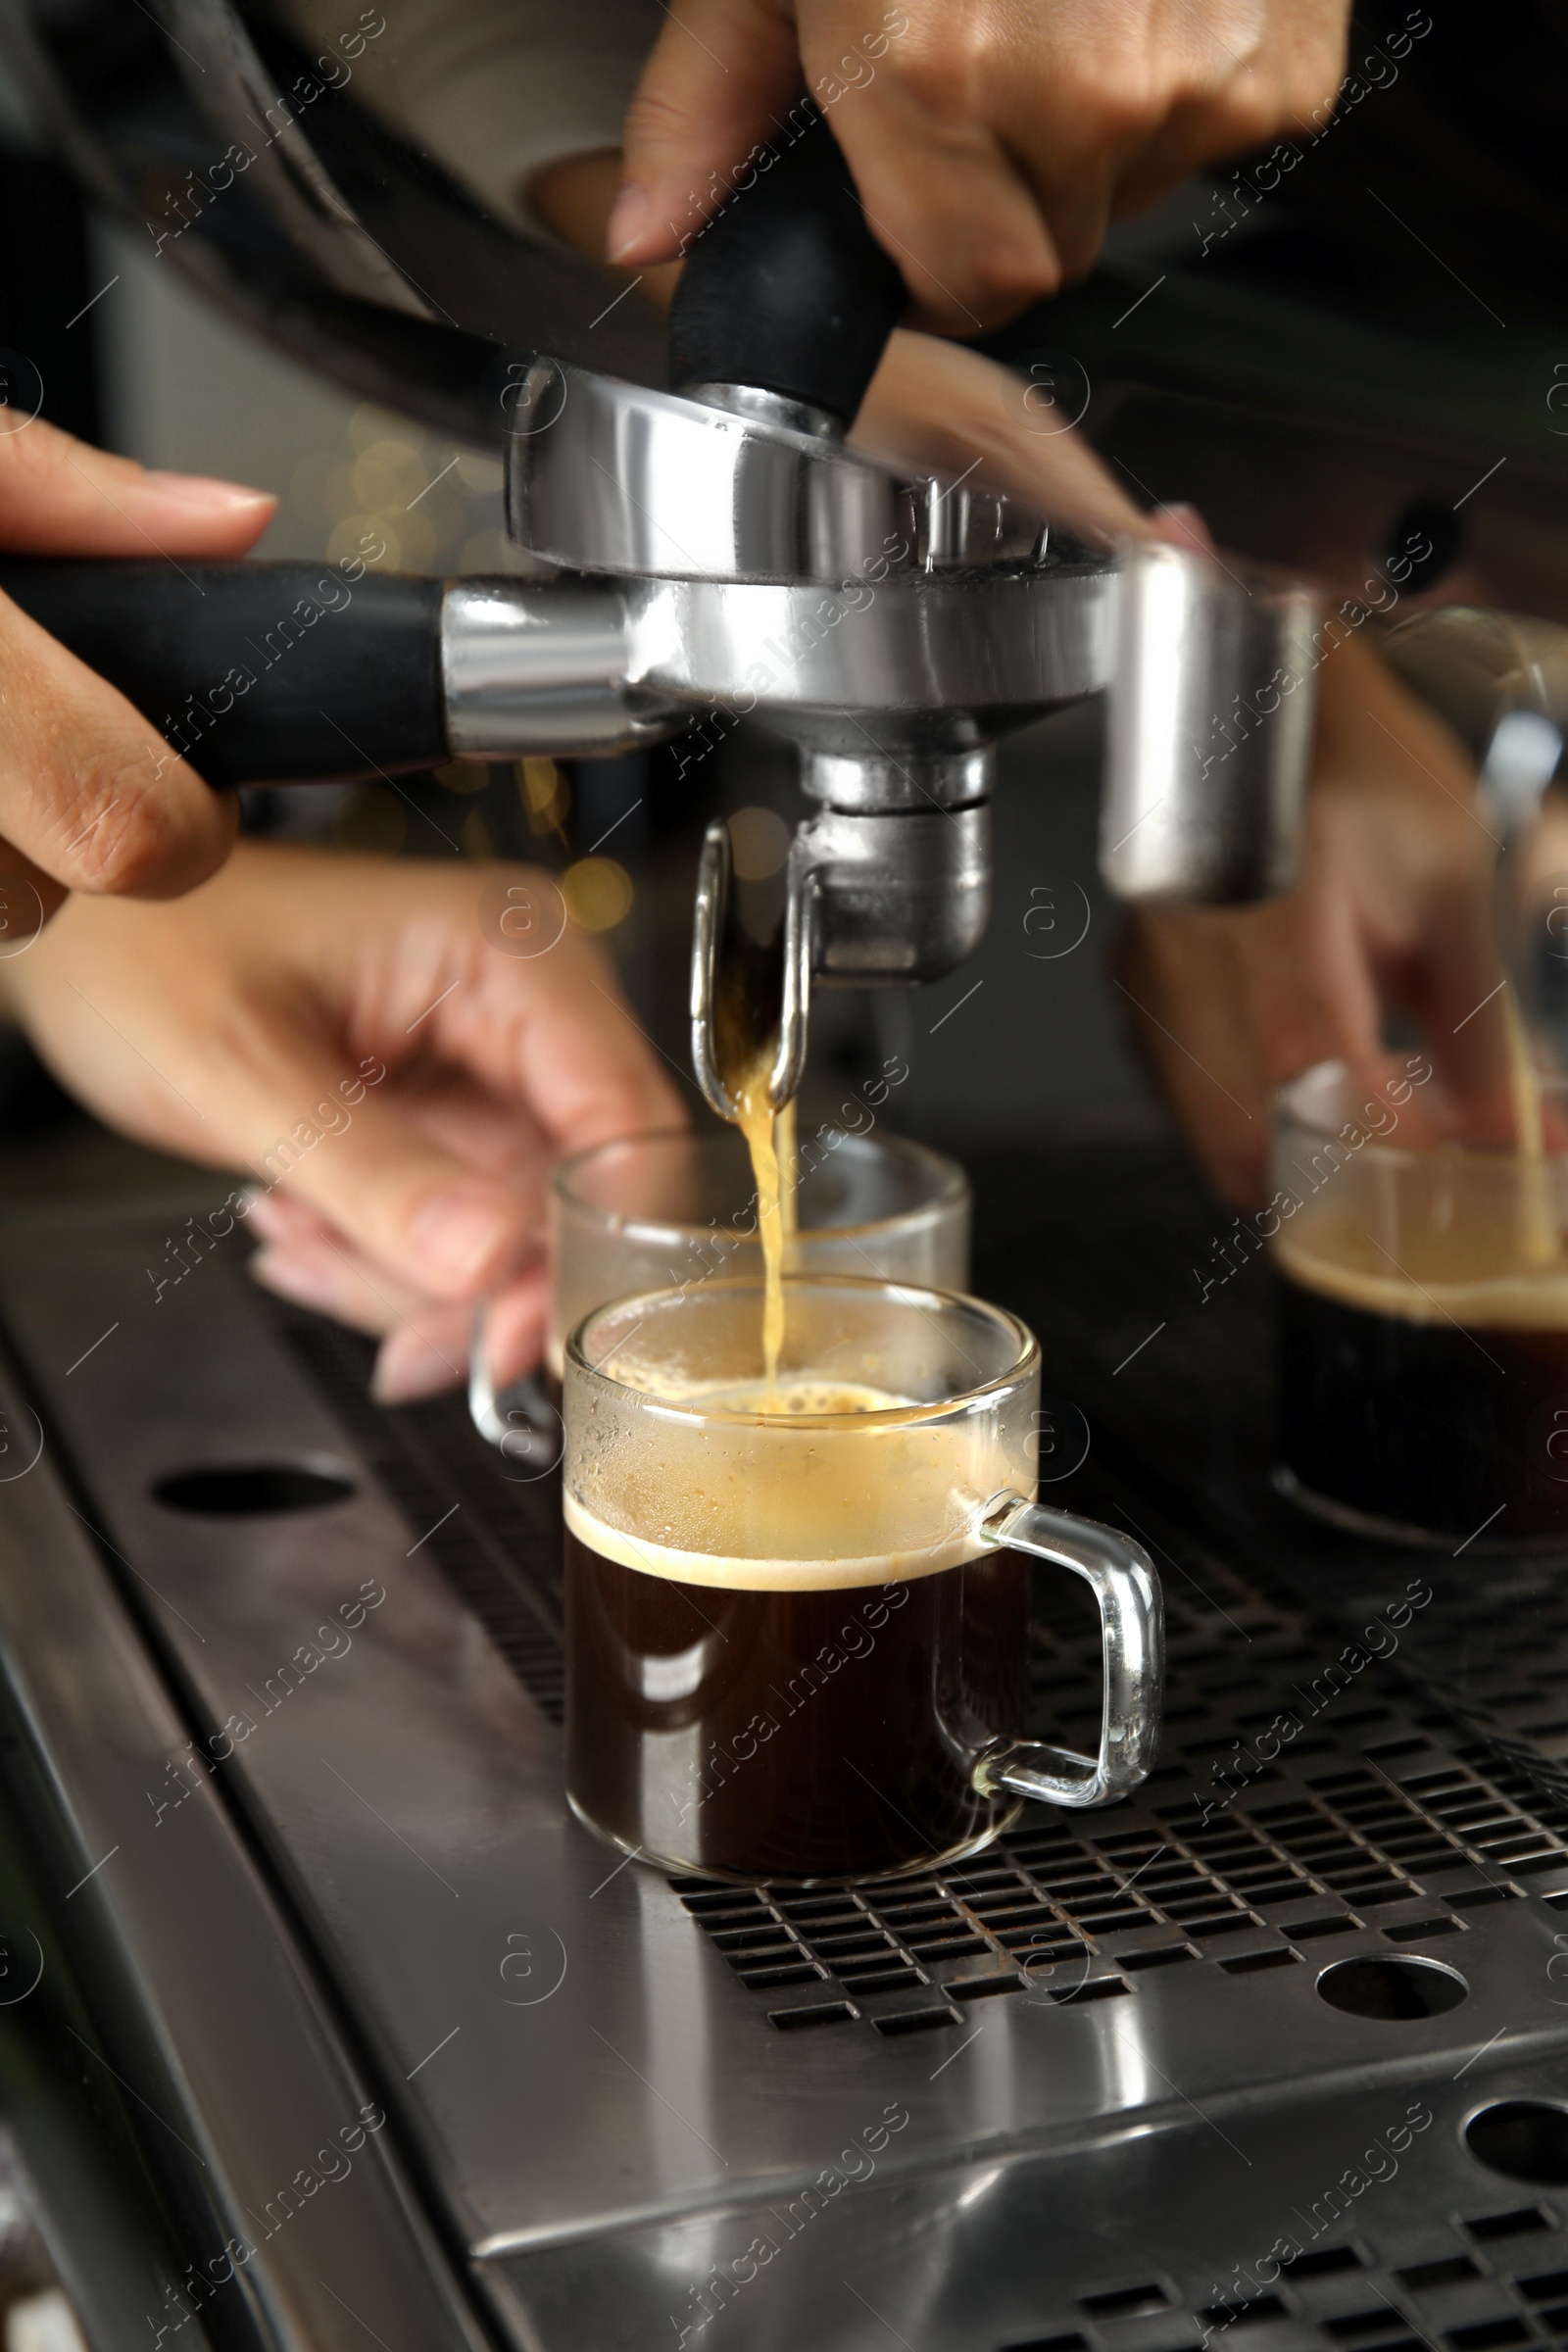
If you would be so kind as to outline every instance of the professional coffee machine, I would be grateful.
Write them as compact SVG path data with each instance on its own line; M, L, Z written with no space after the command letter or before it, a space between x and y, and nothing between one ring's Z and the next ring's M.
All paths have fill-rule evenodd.
M699 717L746 715L795 745L810 817L795 835L773 990L781 1005L771 1091L780 1104L800 1086L811 986L907 986L945 976L979 944L991 901L990 809L998 736L1108 686L1113 703L1104 824L1107 877L1126 894L1243 901L1293 879L1311 726L1313 596L1165 546L1112 554L1082 547L1051 517L971 484L900 476L844 441L905 299L898 272L870 235L826 122L807 108L775 167L696 244L675 301L668 394L546 355L486 363L506 453L508 525L532 576L425 580L363 577L318 628L317 566L9 564L0 572L11 595L135 702L215 783L397 774L449 759L608 755L672 735ZM721 1115L732 1109L717 1069L713 1007L729 900L728 831L710 827L699 876L693 968L693 1058L704 1093Z
M960 2352L1191 2352L1230 2329L1289 2351L1466 2352L1561 2341L1568 2306L1568 2058L1556 1919L1568 1905L1568 1812L1551 1787L1552 1568L1449 1567L1443 1652L1432 1560L1315 1550L1258 1502L1260 1345L1244 1285L1195 1307L1184 1254L1214 1216L1152 1145L1130 1165L1094 1147L997 1169L983 1286L1017 1299L1095 1431L1059 1496L1134 1532L1159 1558L1171 1622L1167 1745L1145 1790L1099 1816L1035 1814L972 1866L901 1886L794 1894L668 1880L606 1852L567 1818L559 1790L560 1611L549 1481L480 1444L457 1406L372 1408L358 1342L257 1297L224 1213L38 1218L0 1247L0 1720L5 1753L0 2085L60 2263L96 2341L580 2352L666 2343ZM506 430L514 532L559 568L499 583L364 581L192 755L228 777L342 772L325 710L374 769L460 752L608 749L745 698L797 743L816 812L800 835L779 1092L813 984L958 956L983 917L988 747L1004 726L1124 677L1143 681L1116 723L1149 806L1127 886L1236 897L1283 880L1298 773L1283 727L1238 801L1165 831L1149 777L1212 782L1213 661L1306 628L1305 575L1370 607L1416 543L1394 617L1442 589L1556 620L1560 449L1509 404L1556 382L1476 359L1437 298L1425 322L1376 295L1337 316L1298 250L1287 300L1236 197L1236 232L1172 268L1139 248L1007 345L1020 367L1064 350L1118 388L1098 436L1155 496L1195 495L1221 541L1288 584L1242 600L1170 550L1122 567L960 486L907 484L839 444L856 386L778 382L727 357L662 382L663 330L568 257L509 235L353 97L321 89L176 250L292 345L457 428ZM169 189L227 146L236 90L267 122L308 63L273 17L184 0L165 17L13 15L6 44L49 85L61 138L107 200ZM159 721L224 676L259 572L243 566L151 626L141 576L7 575L109 675L127 646ZM1053 1736L1076 1738L1096 1709L1087 1628L1067 1613L1038 1622L1030 1664ZM1511 658L1469 697L1481 730L1547 669ZM1336 146L1402 98L1373 90L1309 163L1348 178ZM716 849L701 905L699 978L724 914Z
M1559 374L1544 350L1522 400L1469 330L1417 311L1418 334L1341 323L1324 336L1301 292L1256 262L1265 172L1199 233L1198 268L1167 270L1113 319L1135 260L1000 339L1027 378L1020 400L1073 401L1131 484L1198 494L1221 540L1267 570L1153 547L1113 556L984 488L897 474L844 442L905 297L897 271L866 226L827 124L803 103L771 161L692 250L667 336L648 303L553 244L512 235L465 195L458 159L410 145L411 91L395 92L397 28L352 38L368 104L345 60L306 57L288 14L184 0L166 39L93 44L18 16L9 49L68 150L154 243L293 346L388 398L505 445L510 534L535 577L452 582L376 579L276 669L247 659L312 592L286 571L9 566L10 592L124 690L216 783L397 773L456 757L607 754L674 733L698 716L745 714L795 744L811 819L796 835L780 952L776 1100L799 1085L811 986L903 986L943 976L975 948L990 908L989 810L997 735L1096 691L1110 690L1102 866L1117 895L1239 903L1294 878L1323 595L1349 591L1349 626L1400 619L1403 667L1418 683L1447 667L1411 646L1410 609L1440 590L1555 617L1552 535L1562 503ZM728 1109L712 1054L712 975L727 913L727 840L716 829L703 858L693 970L694 1064L710 1102ZM1379 47L1412 71L1428 33L1406 26Z

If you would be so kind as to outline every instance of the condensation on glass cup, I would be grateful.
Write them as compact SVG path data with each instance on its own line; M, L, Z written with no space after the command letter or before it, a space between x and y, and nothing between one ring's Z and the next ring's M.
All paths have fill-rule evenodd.
M1542 1152L1433 1140L1422 1098L1432 1065L1418 1054L1370 1090L1337 1063L1321 1065L1280 1092L1276 1109L1270 1246L1276 1279L1280 1462L1275 1483L1300 1503L1359 1533L1477 1550L1568 1533L1568 1084L1541 1080Z
M564 1160L553 1177L551 1206L552 1300L542 1378L496 1393L485 1362L482 1312L476 1321L469 1388L475 1422L521 1477L539 1475L560 1456L559 1403L566 1335L590 1310L615 1298L663 1286L692 1288L717 1278L761 1275L756 1191L747 1146L737 1131L671 1131L611 1141ZM968 1180L957 1163L909 1139L826 1130L803 1143L792 1198L796 1228L786 1241L786 1270L898 1279L961 1292L968 1285L972 1203Z
M831 1883L909 1873L975 1852L1007 1828L1029 1796L1064 1806L1108 1803L1146 1777L1157 1742L1162 1649L1159 1588L1146 1553L1121 1533L1034 1503L1040 1350L1023 1324L983 1302L911 1286L829 1277L788 1277L785 1350L771 1393L761 1366L761 1283L740 1279L623 1299L592 1312L568 1340L564 1385L566 1788L578 1818L623 1851L659 1866L743 1882ZM1102 1733L1094 1757L1025 1738L1031 1554L1084 1577L1100 1601L1103 1640Z

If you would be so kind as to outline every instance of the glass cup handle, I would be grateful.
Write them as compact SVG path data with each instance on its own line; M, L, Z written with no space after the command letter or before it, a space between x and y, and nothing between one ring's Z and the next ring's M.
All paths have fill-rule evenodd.
M1101 1609L1103 1654L1103 1703L1099 1758L1032 1740L1001 1741L980 1756L972 1777L981 1793L1008 1792L1075 1808L1104 1804L1127 1794L1145 1779L1154 1760L1159 1737L1163 1667L1163 1621L1160 1584L1144 1548L1117 1530L1004 1493L988 1504L976 1533L989 1547L1022 1550L1073 1571L1093 1588Z
M489 1300L478 1301L471 1326L467 1397L470 1418L479 1435L511 1460L540 1471L554 1467L561 1455L561 1422L536 1376L528 1375L506 1391L496 1391L487 1347L487 1321Z

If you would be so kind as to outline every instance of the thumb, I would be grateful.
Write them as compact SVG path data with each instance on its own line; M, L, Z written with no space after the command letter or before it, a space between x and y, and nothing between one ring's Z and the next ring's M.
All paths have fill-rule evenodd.
M280 1185L312 1206L363 1255L401 1283L440 1298L466 1298L489 1290L523 1258L536 1240L535 1221L525 1201L434 1142L407 1107L378 1091L387 1081L386 1065L373 1055L355 1063L333 1055L312 1039L280 1044L269 1069L251 1078L248 1103L231 1102L223 1120L227 1130L267 1138L250 1159L251 1172L269 1192Z
M1149 535L1154 539L1183 550L1214 558L1217 552L1212 536L1200 511L1190 503L1180 502L1156 507L1150 515L1144 518Z
M15 552L139 557L235 557L247 551L270 521L276 502L270 494L209 477L148 471L130 460L109 455L36 418L17 429L0 433L0 546Z
M753 148L775 135L780 116L800 92L801 76L792 13L777 0L684 0L679 14L668 12L628 109L622 137L622 183L607 229L606 258L625 267L676 259L730 192Z

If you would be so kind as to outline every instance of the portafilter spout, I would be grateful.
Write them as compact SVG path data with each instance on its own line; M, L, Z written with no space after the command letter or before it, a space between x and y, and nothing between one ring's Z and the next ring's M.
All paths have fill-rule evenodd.
M862 760L809 751L802 755L802 785L823 805L795 834L786 868L785 906L775 949L779 961L777 1045L768 1085L775 1110L795 1097L805 1068L810 986L902 987L945 976L976 949L987 925L991 894L989 794L995 754L986 750L898 763L906 788L927 794L926 805L910 808L882 771L886 756L869 755ZM735 1116L717 1047L721 993L739 957L725 949L733 937L729 827L720 819L708 827L700 861L692 965L691 1005L694 1069L709 1102L726 1118ZM914 781L920 767L947 798Z

